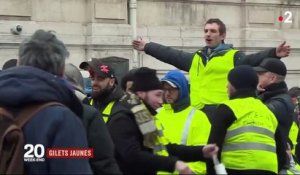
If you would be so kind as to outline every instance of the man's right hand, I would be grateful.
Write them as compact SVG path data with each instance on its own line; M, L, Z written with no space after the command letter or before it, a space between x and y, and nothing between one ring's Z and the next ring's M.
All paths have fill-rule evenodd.
M215 154L216 156L219 150L219 147L215 144L207 144L209 145L205 145L202 150L204 157L208 158L212 158Z
M135 40L133 40L132 44L134 49L138 50L139 51L144 51L144 50L146 43L140 36L139 39Z
M192 171L185 162L181 161L177 161L175 167L175 171L178 171L180 175L181 174L194 174Z

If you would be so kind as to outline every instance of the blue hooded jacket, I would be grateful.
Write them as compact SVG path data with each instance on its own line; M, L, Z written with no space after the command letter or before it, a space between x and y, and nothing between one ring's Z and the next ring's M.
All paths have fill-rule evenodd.
M172 105L172 107L176 113L176 110L180 110L184 109L190 105L189 88L188 80L187 80L185 76L181 71L177 70L172 70L168 72L167 72L165 76L160 80L163 81L169 81L176 85L176 86L179 90L179 97L175 103L175 104ZM178 108L180 109L177 109Z
M59 106L54 106L48 107L40 111L24 126L23 130L25 137L25 144L41 144L45 147L45 151L48 148L88 148L86 134L83 125L78 116L82 116L82 105L72 91L68 87L66 82L61 78L39 69L26 66L22 66L18 67L14 67L1 72L0 75L0 106L3 106L13 113L17 113L25 105L56 101L63 104L67 107ZM87 174L92 174L89 164L88 159L48 159L44 154L45 162L25 162L26 174L72 174L76 173Z

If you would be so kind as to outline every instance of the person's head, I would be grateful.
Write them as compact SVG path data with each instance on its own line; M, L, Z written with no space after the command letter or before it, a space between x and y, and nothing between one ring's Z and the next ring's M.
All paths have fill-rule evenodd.
M166 103L173 104L179 101L188 97L189 97L188 82L186 78L183 73L178 70L172 70L168 72L161 80L164 93L164 99Z
M161 107L163 101L162 98L163 90L162 92L161 84L156 74L156 70L145 67L141 67L136 70L135 73L133 80L132 92L134 93L155 110Z
M106 95L111 92L112 89L116 86L117 82L114 71L108 64L102 62L101 59L97 59L93 58L91 61L83 62L79 65L80 68L88 71L90 75L92 86L92 96L94 99L99 98L104 95Z
M281 60L274 58L266 58L256 67L254 67L254 69L257 73L259 78L259 83L257 89L259 90L263 90L268 86L272 84L283 82L287 73L287 70L285 65Z
M293 88L289 89L288 94L290 95L294 105L295 105L294 112L296 115L299 122L300 120L300 89L297 85L296 87L291 87Z
M246 92L252 92L252 94L255 94L258 82L258 78L256 73L252 67L247 65L240 65L242 66L237 66L229 72L228 76L228 80L227 91L230 98L234 96L237 92L241 91Z
M134 74L136 70L137 69L131 69L121 80L121 86L122 90L126 92L130 92L133 84L133 80Z
M79 69L74 65L70 63L69 63L65 65L64 77L72 84L72 86L79 90L83 92L84 90L84 82L83 77Z
M218 46L219 44L224 43L224 41L226 37L226 27L225 25L220 19L216 18L212 18L208 20L207 20L205 24L204 29L205 38L206 46L210 48L214 48Z
M17 59L11 59L7 61L6 61L3 66L2 69L3 70L5 70L9 68L17 66Z
M300 88L297 86L290 88L288 92L288 93L291 97L293 102L295 105L298 104L298 99L300 96Z
M28 39L24 40L21 44L19 48L19 57L18 64L21 65L30 66L38 68L58 76L63 76L64 69L65 65L65 61L69 54L63 42L58 39L53 33L42 30L38 30Z

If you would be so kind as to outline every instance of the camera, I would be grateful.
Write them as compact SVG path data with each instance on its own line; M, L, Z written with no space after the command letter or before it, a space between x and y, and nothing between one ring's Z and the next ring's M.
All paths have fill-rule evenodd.
M22 25L17 25L11 28L11 33L15 34L16 35L20 35L20 33L21 33L23 29Z

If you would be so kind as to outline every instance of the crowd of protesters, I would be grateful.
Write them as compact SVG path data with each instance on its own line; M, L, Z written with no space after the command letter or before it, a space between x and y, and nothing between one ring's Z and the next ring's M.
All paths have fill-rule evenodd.
M132 41L133 48L166 63L173 65L178 69L169 71L159 80L155 69L144 67L132 69L118 82L115 71L111 65L101 60L105 58L93 58L78 65L66 64L69 53L64 44L53 33L43 30L38 30L29 38L20 43L18 59L11 59L4 64L0 76L0 106L17 116L26 106L56 102L60 105L50 105L37 112L22 128L26 144L41 144L46 148L94 148L94 157L89 159L64 158L58 159L46 158L44 162L24 162L24 169L27 174L156 174L164 173L173 174L216 174L214 159L219 159L224 165L228 174L300 174L299 162L300 158L299 136L299 111L300 87L294 87L289 90L285 81L287 69L281 58L286 57L290 54L290 46L284 42L277 46L254 54L246 55L225 42L226 34L226 25L219 19L209 19L204 27L205 46L192 54L153 42L147 43L142 39ZM85 83L80 71L88 71L91 82L92 92L88 97L85 91ZM104 59L114 59L112 55Z

